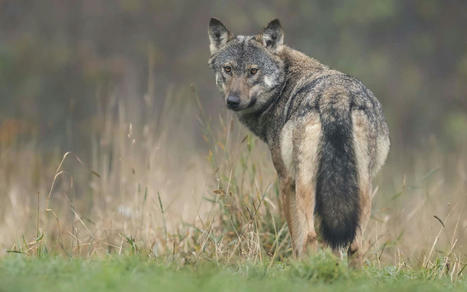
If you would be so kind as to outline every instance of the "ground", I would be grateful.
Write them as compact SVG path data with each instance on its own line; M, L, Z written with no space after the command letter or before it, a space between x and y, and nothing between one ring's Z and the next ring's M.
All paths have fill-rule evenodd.
M436 276L428 270L413 270L407 267L398 267L386 266L382 268L367 266L360 270L347 269L346 263L328 254L322 252L315 256L301 261L292 260L288 263L260 264L239 263L235 264L223 263L200 263L193 265L178 265L153 258L138 256L112 256L86 259L80 258L67 258L60 256L29 257L21 254L13 254L0 259L0 291L169 291L336 291L427 291L467 291L467 282L464 278L452 283L448 275Z

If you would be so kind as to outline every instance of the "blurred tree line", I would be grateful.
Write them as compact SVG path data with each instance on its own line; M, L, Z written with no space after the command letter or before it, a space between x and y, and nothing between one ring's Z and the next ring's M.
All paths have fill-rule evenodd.
M67 150L82 150L89 147L89 128L99 122L95 110L111 95L128 99L140 100L149 93L156 110L165 98L168 88L173 87L195 85L208 112L215 114L223 105L215 86L214 78L207 65L208 54L207 23L211 16L219 17L234 33L256 33L270 20L278 16L284 26L286 43L337 69L358 77L373 90L382 103L390 126L393 145L399 149L423 145L431 137L435 137L445 147L451 148L467 143L467 0L364 0L348 1L310 0L236 1L95 0L50 0L46 1L0 0L0 142L5 143L16 137L37 141L45 150L52 145Z

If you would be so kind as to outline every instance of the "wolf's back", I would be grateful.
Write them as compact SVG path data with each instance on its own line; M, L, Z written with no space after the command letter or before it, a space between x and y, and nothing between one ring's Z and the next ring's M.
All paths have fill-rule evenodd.
M319 162L316 181L316 204L315 211L320 218L320 233L324 240L333 248L341 247L349 244L354 240L359 223L360 205L357 167L352 130L351 105L349 96L342 92L331 93L323 95L320 107L320 116L322 131L322 136L319 155Z

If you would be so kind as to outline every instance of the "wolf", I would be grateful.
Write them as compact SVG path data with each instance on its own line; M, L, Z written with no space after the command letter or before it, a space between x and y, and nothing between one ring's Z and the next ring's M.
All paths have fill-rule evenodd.
M233 35L217 18L210 18L208 29L210 54L209 65L215 73L216 84L222 93L227 108L235 112L241 123L268 145L279 180L281 204L289 228L294 254L300 257L308 251L316 250L318 237L336 252L346 246L351 265L359 266L362 262L362 236L370 216L372 196L371 180L384 163L390 147L389 132L380 104L373 93L358 79L333 69L284 44L284 32L278 19L269 22L262 32L254 35Z

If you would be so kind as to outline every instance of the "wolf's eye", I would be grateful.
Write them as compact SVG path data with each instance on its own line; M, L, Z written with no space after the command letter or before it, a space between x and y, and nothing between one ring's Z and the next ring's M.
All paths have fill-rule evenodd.
M224 68L223 68L226 73L230 73L231 71L231 66L224 66Z
M257 73L258 69L256 68L251 68L250 70L250 74L253 75L255 75Z

